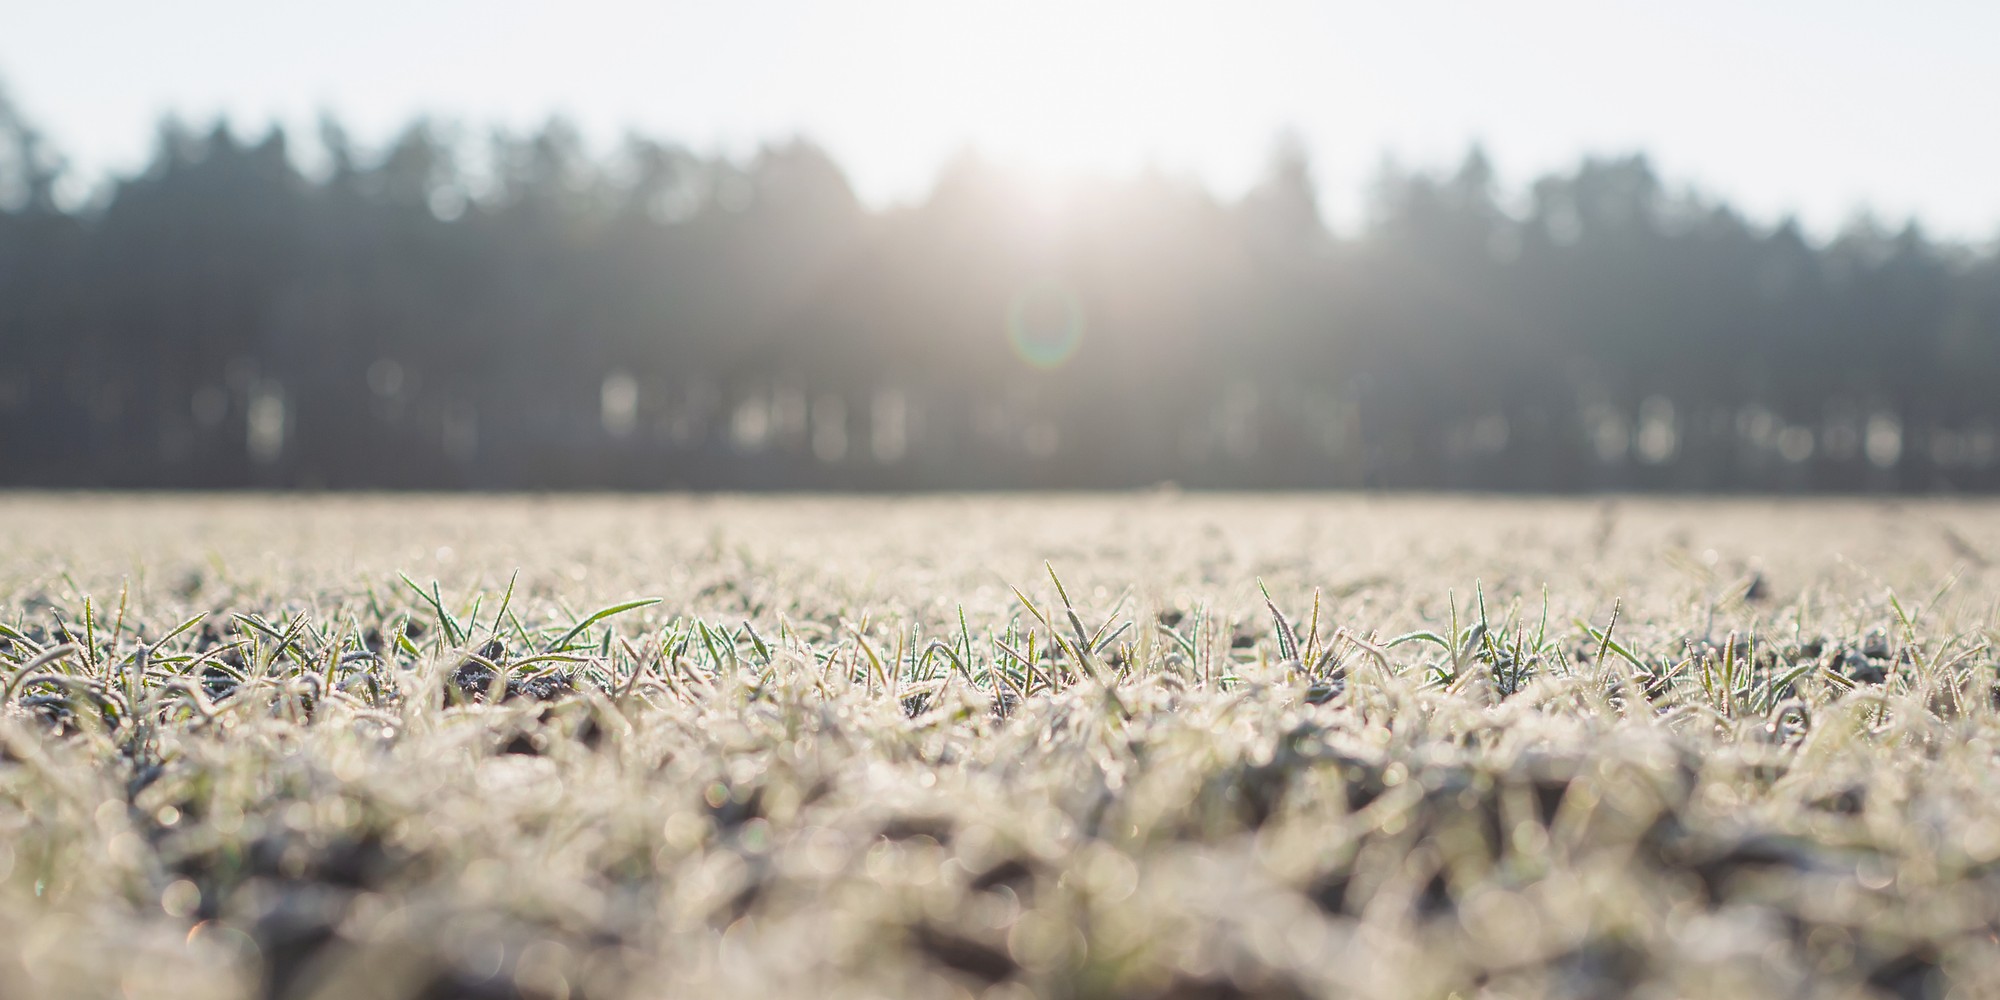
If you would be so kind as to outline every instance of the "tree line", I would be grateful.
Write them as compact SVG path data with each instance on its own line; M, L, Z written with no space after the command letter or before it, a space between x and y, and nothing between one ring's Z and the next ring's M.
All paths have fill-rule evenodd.
M1507 192L1477 149L1447 172L1385 170L1358 231L1336 236L1322 222L1303 149L1281 142L1256 188L1231 200L1164 173L1052 185L960 156L919 202L874 210L860 203L830 156L801 140L735 158L636 136L598 156L561 120L527 134L478 134L418 120L380 149L363 150L327 121L308 171L288 134L162 123L149 164L77 206L59 199L63 161L24 117L0 99L0 484L150 487L859 489L1130 486L1851 491L1989 490L2000 486L2000 254L1862 220L1817 243L1790 221L1761 226L1718 200L1668 186L1642 156L1594 159Z

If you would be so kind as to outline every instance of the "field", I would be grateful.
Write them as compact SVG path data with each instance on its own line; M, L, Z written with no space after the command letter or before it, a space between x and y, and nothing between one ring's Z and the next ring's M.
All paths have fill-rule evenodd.
M1160 494L883 499L0 496L0 996L15 997L1506 997L2000 996L2000 716L1995 707L2000 505L1952 502L1209 496Z

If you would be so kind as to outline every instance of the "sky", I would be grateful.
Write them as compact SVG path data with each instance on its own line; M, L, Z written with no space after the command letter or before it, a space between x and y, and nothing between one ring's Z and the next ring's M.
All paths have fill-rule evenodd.
M1865 209L1890 225L1914 216L1936 235L1982 243L2000 235L2000 135L1992 111L2000 86L2000 2L1961 0L1379 0L1311 3L1288 0L734 0L694 3L659 0L344 0L340 4L255 0L0 0L0 83L69 158L82 184L143 165L162 114L201 124L221 115L251 134L274 120L309 138L322 112L334 113L361 142L379 144L419 112L470 126L526 129L562 113L603 150L631 130L709 150L749 152L761 142L805 135L830 149L871 204L921 199L942 162L969 149L1004 163L1055 173L1120 174L1149 168L1192 177L1229 196L1254 183L1281 134L1294 133L1310 149L1330 222L1351 227L1364 216L1367 187L1388 160L1415 169L1449 169L1478 141L1513 188L1586 156L1647 152L1668 182L1726 199L1764 223L1796 214L1814 234L1829 235Z

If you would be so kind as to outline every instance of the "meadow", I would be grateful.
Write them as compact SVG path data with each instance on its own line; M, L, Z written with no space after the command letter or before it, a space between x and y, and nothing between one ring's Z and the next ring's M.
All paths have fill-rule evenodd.
M0 997L711 997L1899 997L2000 995L1999 504L1965 501L1207 495L1160 493L914 498L0 495Z

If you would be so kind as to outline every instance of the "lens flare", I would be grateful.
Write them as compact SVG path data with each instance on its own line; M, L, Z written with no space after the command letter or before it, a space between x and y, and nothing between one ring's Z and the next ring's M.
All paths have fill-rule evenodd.
M1029 364L1041 369L1053 369L1061 366L1075 354L1081 343L1086 327L1086 320L1081 302L1072 290L1057 282L1047 281L1030 285L1016 292L1008 304L1007 329L1010 342L1018 356Z

